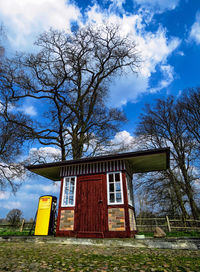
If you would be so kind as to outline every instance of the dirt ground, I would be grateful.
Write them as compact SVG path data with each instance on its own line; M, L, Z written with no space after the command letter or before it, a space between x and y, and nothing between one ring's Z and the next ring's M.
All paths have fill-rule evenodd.
M82 246L78 245L76 246L59 244L12 242L0 242L0 271L13 271L17 272L22 271L57 271L55 272L64 271L76 272L91 271L95 272L99 271L103 272L107 271L111 272L150 271L161 271L165 272L170 271L200 271L200 251L179 250L141 249L125 247Z

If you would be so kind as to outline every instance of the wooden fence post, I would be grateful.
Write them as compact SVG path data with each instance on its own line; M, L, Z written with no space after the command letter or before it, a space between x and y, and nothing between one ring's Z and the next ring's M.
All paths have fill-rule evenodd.
M168 231L171 232L171 228L170 223L168 216L166 216L167 225L168 227Z
M25 220L23 218L22 223L20 228L20 232L22 232L24 227Z

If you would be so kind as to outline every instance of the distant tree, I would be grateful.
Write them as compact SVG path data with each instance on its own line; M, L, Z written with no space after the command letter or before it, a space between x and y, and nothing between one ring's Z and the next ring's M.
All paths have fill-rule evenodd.
M186 201L184 196L185 194L181 188L179 181L176 177L176 175L170 168L169 170L160 172L156 172L141 174L135 177L135 195L143 195L145 193L148 204L147 209L148 213L152 212L158 216L163 216L167 215L173 218L180 216L184 218L190 217L186 207L185 207L188 201Z
M140 117L140 121L137 130L137 135L140 136L140 143L147 148L158 148L170 146L171 150L171 166L169 170L163 172L163 173L151 176L150 178L143 188L147 189L152 200L154 199L154 203L168 200L169 204L174 206L173 209L177 210L177 206L183 217L187 217L186 204L189 205L192 214L195 219L199 218L199 210L195 198L194 182L197 178L194 171L194 166L197 155L195 142L191 138L184 121L183 111L179 105L172 96L164 100L158 100L154 107L148 105Z
M33 122L32 126L25 126L31 137L38 140L41 145L53 145L61 149L62 160L66 160L66 156L71 156L75 159L81 158L85 154L93 155L103 150L102 147L110 144L110 139L119 129L120 122L125 121L124 115L119 109L106 107L106 101L108 98L108 93L109 85L115 76L119 76L123 73L128 71L128 68L135 73L139 65L139 59L135 43L126 37L120 37L119 28L115 26L102 26L101 28L89 26L81 28L70 34L54 30L43 33L35 43L39 49L38 54L23 55L18 57L7 65L9 77L8 81L10 84L10 97L21 105L23 99L28 97L43 103L45 112L41 121ZM20 121L15 123L20 126Z
M0 218L0 224L3 224L5 220L4 218Z
M22 218L22 211L18 209L13 209L10 211L9 212L6 217L6 219L11 225L16 226L19 224Z
M200 87L196 87L198 88L190 88L184 91L182 96L180 96L179 101L178 100L181 110L182 108L182 117L186 127L190 134L190 135L196 143L200 149Z

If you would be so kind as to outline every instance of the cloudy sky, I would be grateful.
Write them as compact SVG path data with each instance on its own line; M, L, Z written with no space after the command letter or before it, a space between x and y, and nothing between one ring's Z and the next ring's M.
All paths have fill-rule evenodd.
M134 128L141 110L146 103L152 104L158 98L163 98L169 95L179 96L183 90L189 87L200 86L200 0L123 0L81 1L75 0L71 1L59 0L8 0L0 2L0 21L5 26L7 34L6 48L8 54L18 51L32 51L34 41L39 33L52 27L68 31L73 24L83 25L88 23L103 24L105 20L121 26L121 31L130 35L136 43L140 55L143 60L138 75L128 75L114 81L110 87L110 95L109 104L122 108L125 112L129 120L115 137L114 141L118 142L123 139L130 143L134 134ZM46 194L58 195L60 185L59 182L53 185L50 181L37 177L32 177L24 181L23 185L14 197L9 191L0 192L0 218L5 217L9 210L13 208L20 208L27 219L34 217L37 207L39 196ZM21 110L28 115L37 116L39 110L28 99ZM40 152L47 154L57 154L57 150L52 147L46 149L32 146L29 154Z

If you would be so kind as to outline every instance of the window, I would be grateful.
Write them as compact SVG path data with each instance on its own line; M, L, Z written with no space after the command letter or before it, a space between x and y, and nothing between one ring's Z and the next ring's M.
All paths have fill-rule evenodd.
M62 203L62 207L66 207L75 206L75 199L76 183L76 177L65 177L64 179L63 186Z
M116 172L114 173L108 173L107 176L108 195L108 204L123 204L122 181L121 174L120 172Z
M128 204L132 206L133 206L134 202L133 196L133 192L132 181L129 175L126 175L127 188L128 198Z

